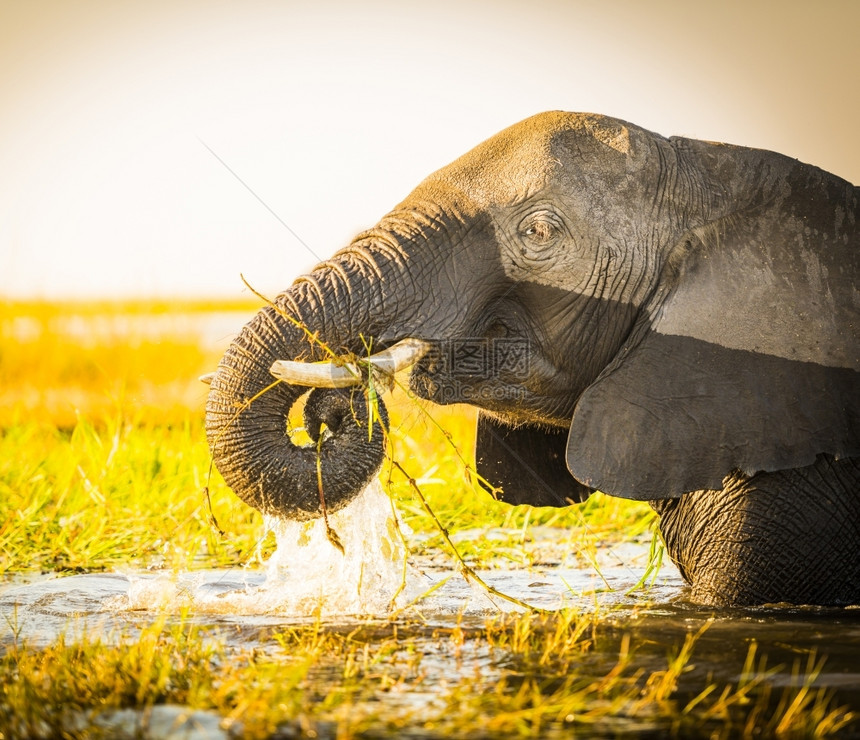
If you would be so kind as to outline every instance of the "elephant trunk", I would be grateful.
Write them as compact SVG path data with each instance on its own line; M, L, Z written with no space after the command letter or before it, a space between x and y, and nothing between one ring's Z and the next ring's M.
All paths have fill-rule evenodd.
M311 391L304 410L304 425L314 444L297 447L288 434L287 414L308 388L277 381L270 371L276 361L297 359L318 360L330 352L366 354L366 343L379 334L385 321L381 308L381 295L371 294L374 284L362 278L367 266L352 258L322 264L309 276L302 278L256 315L241 331L225 354L213 376L206 407L206 431L214 463L230 487L242 500L266 514L300 520L315 518L343 507L376 475L384 456L384 432L380 425L388 423L381 401L370 431L368 406L363 389L319 389Z

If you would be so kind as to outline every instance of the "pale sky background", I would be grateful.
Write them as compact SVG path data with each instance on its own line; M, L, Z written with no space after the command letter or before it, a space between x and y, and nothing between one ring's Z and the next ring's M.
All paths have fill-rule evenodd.
M719 1L451 0L349 2L345 0L210 2L191 0L0 0L0 298L240 297L247 294L239 274L271 296L373 223L429 174L504 127L544 109L607 113L656 131L773 149L822 167L860 185L860 0ZM208 145L289 228L281 224L208 149Z

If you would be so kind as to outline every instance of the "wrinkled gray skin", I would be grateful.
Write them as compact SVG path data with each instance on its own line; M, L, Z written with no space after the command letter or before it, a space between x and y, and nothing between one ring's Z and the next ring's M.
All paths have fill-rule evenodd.
M553 112L536 116L505 130L428 178L375 226L293 285L246 325L219 365L207 404L208 436L217 467L240 498L265 512L301 519L320 516L320 481L328 512L344 506L375 473L382 458L382 433L368 435L361 392L314 390L305 414L314 437L323 422L336 433L321 444L319 469L316 446L295 449L285 433L285 414L305 389L280 384L237 413L238 408L274 381L268 370L276 359L321 359L324 354L295 320L335 350L362 353L371 338L375 351L408 337L430 341L434 348L414 369L411 382L418 394L441 403L468 402L480 407L476 456L480 473L502 488L503 501L562 507L585 499L593 491L654 502L669 553L691 585L692 599L713 604L803 603L860 604L860 420L858 334L858 188L830 174L775 153L681 138L665 138L609 117Z

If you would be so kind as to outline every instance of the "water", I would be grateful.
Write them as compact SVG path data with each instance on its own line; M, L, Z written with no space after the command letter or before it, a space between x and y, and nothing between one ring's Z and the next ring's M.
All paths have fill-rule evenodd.
M187 607L197 614L276 615L280 617L335 617L341 615L384 615L402 603L407 593L406 580L411 572L407 567L406 552L390 502L378 481L374 481L351 505L329 516L330 537L322 518L309 523L267 518L266 525L276 535L277 549L268 561L265 570L213 570L172 575L148 576L130 575L129 587L123 598L110 600L105 607L117 610L139 610L155 607L172 611Z
M422 680L384 698L390 712L435 710L445 686L480 673L485 682L508 674L510 665L506 654L478 639L456 646L437 637L456 629L479 630L488 617L519 608L463 577L445 553L408 557L388 498L375 483L352 505L328 518L345 553L332 544L322 521L310 524L269 521L277 539L277 550L263 568L216 569L176 573L134 571L54 577L17 575L0 584L0 648L14 636L34 646L50 644L61 635L96 635L107 641L124 641L165 613L200 625L221 628L228 648L266 647L273 630L321 619L332 631L377 630L379 643L408 638L421 653ZM492 587L540 609L554 610L565 606L601 615L601 634L608 637L583 658L598 681L617 663L621 634L629 635L644 675L666 669L668 655L679 648L685 637L706 625L678 694L691 698L709 684L737 684L752 643L766 659L773 688L798 685L798 664L805 667L809 654L826 660L813 685L834 690L838 703L860 709L860 609L783 608L711 609L688 603L680 576L672 565L664 565L648 589L636 589L648 565L647 543L629 543L600 551L596 568L580 566L572 555L563 529L531 527L530 553L539 555L528 568L502 556L493 568L476 572ZM458 532L454 540L481 538L485 547L501 554L511 541L511 531L475 530ZM648 729L627 717L625 725L604 726L609 734L642 733ZM413 546L418 538L405 530L402 534Z
M329 517L330 535L323 520L305 523L268 518L266 523L276 536L277 549L268 562L266 585L272 600L263 600L265 608L278 613L299 616L315 613L325 616L344 614L385 614L402 604L411 590L412 573L408 566L404 537L409 535L397 521L391 502L375 478L367 489L348 506Z
M138 622L141 612L191 613L198 621L229 622L272 624L310 619L385 619L403 610L443 624L454 616L481 617L522 608L491 593L473 579L462 576L444 553L408 559L404 539L417 539L396 517L391 502L376 480L353 503L327 518L342 551L327 533L324 521L302 522L266 519L267 525L276 535L277 547L264 568L211 569L176 573L133 571L53 577L18 576L10 579L0 594L0 621L12 626L19 636L35 644L47 644L69 629L105 632ZM531 529L532 547L540 550L543 566L518 568L503 560L493 569L476 571L477 576L497 590L537 608L553 610L568 606L591 609L670 599L684 587L675 569L667 566L645 596L626 594L641 578L647 559L647 547L635 543L603 552L598 571L567 563L567 548L558 541L558 529L536 527ZM509 540L511 533L497 530L465 530L453 536L455 542L481 537L489 548Z

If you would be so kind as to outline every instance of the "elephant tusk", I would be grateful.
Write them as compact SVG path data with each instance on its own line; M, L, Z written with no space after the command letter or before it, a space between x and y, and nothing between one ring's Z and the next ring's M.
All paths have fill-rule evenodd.
M271 374L277 378L294 385L331 388L343 388L361 384L369 366L382 373L389 376L417 362L430 347L429 343L417 339L407 338L384 351L373 355L356 363L337 364L331 361L309 363L284 360L275 361L270 369Z
M308 363L296 361L278 360L271 365L270 372L273 376L288 383L295 385L323 388L339 388L350 387L361 383L361 373L358 367L352 363L337 365L330 361Z
M384 351L370 356L367 361L374 367L384 373L394 374L416 363L429 350L431 345L427 342L412 338L406 338Z
M215 375L215 372L211 372L206 374L205 374L198 377L198 381L211 385L213 379Z

